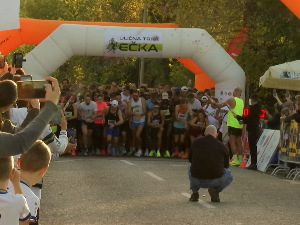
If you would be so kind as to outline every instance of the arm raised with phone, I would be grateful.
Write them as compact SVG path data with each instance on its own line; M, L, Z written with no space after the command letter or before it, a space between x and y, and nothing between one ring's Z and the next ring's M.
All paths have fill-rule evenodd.
M46 95L45 96L45 105L43 109L37 117L31 122L22 130L16 134L12 134L0 132L0 157L5 157L12 156L26 152L35 142L40 136L47 125L57 110L57 104L59 100L60 94L60 90L58 82L55 78L51 77L47 77L46 80L52 82L52 84L45 84ZM0 84L0 111L3 112L7 111L10 108L17 98L17 89L15 84L10 81L2 81ZM5 93L7 88L15 97L12 102L8 102L4 97L9 93ZM37 109L31 109L34 110L39 110Z

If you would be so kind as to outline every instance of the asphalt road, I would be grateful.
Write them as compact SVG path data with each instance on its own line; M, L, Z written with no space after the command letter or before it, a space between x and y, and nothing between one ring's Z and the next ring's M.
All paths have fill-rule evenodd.
M221 203L211 203L207 189L200 189L200 199L198 203L188 201L190 194L187 172L188 160L174 159L139 158L127 157L118 158L100 157L76 157L62 157L52 163L45 177L42 193L40 220L40 225L65 225L128 224L132 225L151 224L169 224L176 225L195 224L254 225L258 224L267 225L293 225L300 224L300 182L292 182L255 171L251 171L241 168L231 168L234 178L232 184L220 194Z

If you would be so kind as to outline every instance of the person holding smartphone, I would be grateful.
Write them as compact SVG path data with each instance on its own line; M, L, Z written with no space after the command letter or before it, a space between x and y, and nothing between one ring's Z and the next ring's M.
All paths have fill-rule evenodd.
M40 106L37 104L31 105L34 107L31 111L31 119L29 115L28 115L20 128L16 127L11 124L9 120L3 121L0 113L0 129L1 127L0 136L0 157L7 157L12 156L26 152L35 142L39 138L49 122L56 112L57 108L56 104L58 103L60 95L60 90L59 85L56 79L52 77L48 77L45 79L52 82L52 84L45 84L46 93L45 98L45 105L42 111L39 113ZM11 81L2 81L0 84L0 112L3 113L10 109L17 99L17 87L15 83ZM22 125L29 121L33 121L26 126L26 128ZM6 127L8 131L3 132L3 127ZM34 116L37 116L34 120Z

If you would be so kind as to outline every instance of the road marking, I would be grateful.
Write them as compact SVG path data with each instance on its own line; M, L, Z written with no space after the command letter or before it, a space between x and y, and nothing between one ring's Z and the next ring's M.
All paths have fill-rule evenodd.
M119 160L129 165L133 166L134 164L126 160Z
M186 167L188 165L180 165L172 164L169 166L178 166L178 167L182 166Z
M57 161L53 161L56 162L71 162L76 160L59 160Z
M160 177L150 172L146 172L145 170L145 173L149 175L155 179L159 181L163 181L165 180Z
M216 207L200 199L199 199L198 203L204 206L204 207L211 208L216 208ZM180 193L184 196L190 198L190 194L186 193Z

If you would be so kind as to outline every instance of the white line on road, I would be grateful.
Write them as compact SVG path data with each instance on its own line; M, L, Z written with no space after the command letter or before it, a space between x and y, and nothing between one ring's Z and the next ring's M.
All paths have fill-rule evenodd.
M200 199L199 199L198 203L208 208L216 208L216 207ZM190 198L190 194L186 193L180 193L184 196Z
M57 161L53 161L56 162L72 162L76 160L59 160Z
M182 166L187 167L187 165L182 165L178 164L180 165L174 164L170 164L170 166L179 166L177 167Z
M126 160L119 160L129 165L133 166L134 164Z
M159 181L163 181L165 180L160 177L150 172L146 172L145 170L145 173L149 175L155 179Z

